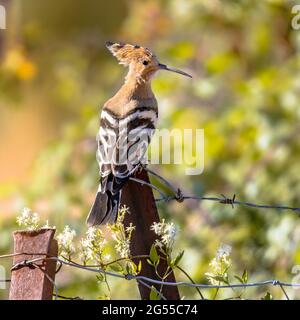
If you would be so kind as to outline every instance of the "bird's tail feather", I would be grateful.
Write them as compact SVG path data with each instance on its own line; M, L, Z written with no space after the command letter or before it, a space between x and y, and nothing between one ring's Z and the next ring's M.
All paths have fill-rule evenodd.
M103 177L97 193L96 198L87 218L87 225L92 226L99 225L107 223L114 223L117 218L120 201L121 195L121 190L127 179L122 178L118 178L110 174L109 176Z
M119 191L112 195L109 191L104 192L98 191L96 198L87 218L87 224L90 226L94 226L103 224L108 223L113 223L116 221L117 217L120 199L121 191Z

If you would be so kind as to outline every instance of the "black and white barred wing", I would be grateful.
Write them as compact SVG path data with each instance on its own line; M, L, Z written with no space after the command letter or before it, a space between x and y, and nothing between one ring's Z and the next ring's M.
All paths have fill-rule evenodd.
M96 199L88 218L88 225L95 225L110 222L114 222L117 216L120 198L121 190L124 185L129 178L135 171L141 163L144 163L147 149L154 131L157 118L157 111L151 108L139 108L121 118L115 116L107 110L103 110L101 116L100 128L97 137L98 146L97 157L101 179Z
M119 134L116 152L119 161L112 168L115 176L125 177L132 175L139 165L147 163L147 155L146 153L154 131L157 119L157 113L153 110L145 108L140 108L140 109L129 115L125 118L119 121Z
M100 171L100 175L103 177L112 172L115 177L122 178L129 177L141 163L145 163L146 159L146 152L154 132L157 119L157 111L151 108L139 108L122 118L118 118L106 110L103 111L101 117L101 125L98 136L98 159Z

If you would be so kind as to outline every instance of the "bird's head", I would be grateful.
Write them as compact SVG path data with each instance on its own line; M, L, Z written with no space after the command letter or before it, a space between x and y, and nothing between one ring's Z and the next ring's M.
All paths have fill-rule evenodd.
M129 72L127 78L133 78L137 79L137 82L146 82L150 80L157 71L161 70L165 70L173 72L192 78L192 76L182 71L168 66L160 63L155 55L147 48L138 45L124 44L120 43L106 42L106 46L113 55L118 59L119 63L129 67Z

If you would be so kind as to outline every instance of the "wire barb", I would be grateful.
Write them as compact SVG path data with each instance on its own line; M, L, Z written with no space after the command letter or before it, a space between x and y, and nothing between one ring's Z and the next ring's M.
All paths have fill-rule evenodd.
M182 192L180 188L179 187L175 196L176 201L180 203L184 201L184 197Z
M18 263L17 263L11 268L11 272L14 271L18 270L24 267L29 267L30 269L34 269L37 267L32 263L34 262L30 260L26 260L26 259L22 261Z
M236 195L234 193L233 198L229 198L227 197L223 194L220 195L225 199L221 200L220 199L220 203L225 204L230 204L232 205L232 209L234 209L234 203Z
M165 183L165 184L173 193L173 195L167 195L154 185L150 183L147 183L141 180L137 179L131 179L133 180L142 184L142 185L146 185L154 190L158 191L161 197L154 200L157 202L162 202L160 201L169 202L175 200L179 202L182 202L186 200L191 200L208 201L217 202L221 204L226 204L224 205L230 204L233 209L235 205L247 206L248 207L264 209L291 210L289 211L297 212L300 216L300 207L293 207L285 205L278 205L258 204L247 202L237 201L235 193L231 199L223 194L221 194L222 197L199 196L195 195L186 195L182 193L181 189L174 186L167 180L155 172L144 168L148 172L154 175L158 178Z

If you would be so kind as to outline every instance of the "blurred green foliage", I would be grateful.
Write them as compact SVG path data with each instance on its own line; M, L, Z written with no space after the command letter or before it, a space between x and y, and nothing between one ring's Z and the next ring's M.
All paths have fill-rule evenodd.
M123 80L125 72L104 48L104 41L112 40L136 43L150 47L163 62L192 72L194 76L192 82L175 75L161 72L154 81L153 86L160 108L159 128L205 128L205 170L200 176L186 176L183 166L160 165L152 167L185 191L199 195L237 194L237 199L259 203L299 205L300 181L299 141L300 95L300 32L291 29L291 9L294 2L281 0L208 0L94 1L64 1L12 0L10 9L10 18L6 32L5 48L0 71L0 131L16 120L8 115L16 109L36 114L41 128L38 135L29 133L34 130L34 125L24 120L14 133L15 139L23 141L18 154L10 154L10 141L1 141L0 156L9 158L13 166L20 167L29 147L41 136L49 137L26 171L26 179L3 180L0 185L1 212L0 217L0 254L12 251L11 231L16 228L15 217L25 205L38 212L61 230L67 224L83 235L86 230L85 219L97 188L98 170L95 158L95 138L99 122L99 113L104 102L116 92ZM177 242L178 251L186 250L181 264L187 268L196 282L208 282L204 274L209 271L209 264L221 242L232 246L232 261L238 275L247 269L250 281L276 278L288 282L293 279L292 267L300 262L300 227L296 213L226 206L207 202L190 201L179 203L159 204L159 210L162 217L179 225L181 230ZM94 276L83 272L63 268L56 278L61 294L95 299L101 295L101 290ZM139 297L135 283L112 279L112 299L130 299ZM268 292L276 299L284 298L280 288L249 288L244 297L251 299L261 299ZM181 288L181 293L187 298L197 298L197 291L190 288ZM227 298L232 292L220 290L218 298ZM287 291L291 298L297 298L297 291L291 289ZM0 297L7 298L7 291L1 290ZM206 297L212 297L214 292L205 291Z

